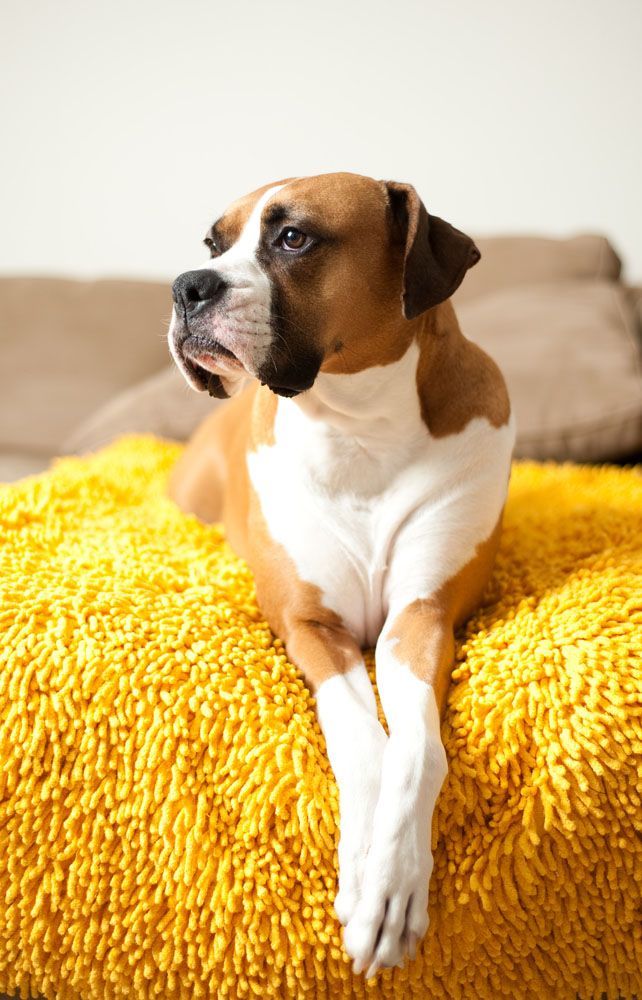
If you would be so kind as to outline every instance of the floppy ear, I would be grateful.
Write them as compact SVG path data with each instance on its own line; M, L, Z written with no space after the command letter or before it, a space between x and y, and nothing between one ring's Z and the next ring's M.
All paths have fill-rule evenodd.
M394 182L385 182L390 208L393 239L404 248L402 296L403 313L406 319L413 319L421 313L450 297L460 285L468 268L477 263L481 255L471 238L440 218L428 214L415 189L411 185Z

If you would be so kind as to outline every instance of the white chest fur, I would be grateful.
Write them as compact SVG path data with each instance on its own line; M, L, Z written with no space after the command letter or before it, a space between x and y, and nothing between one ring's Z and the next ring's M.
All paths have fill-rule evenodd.
M286 548L301 579L319 586L326 606L337 613L362 646L375 644L391 603L403 605L405 592L413 599L430 594L471 559L478 544L492 532L504 502L514 435L512 424L496 429L485 419L475 418L458 434L433 439L422 420L415 383L418 348L413 344L398 362L351 375L320 374L313 389L294 400L279 399L274 430L274 445L262 446L248 457L249 473L271 536Z

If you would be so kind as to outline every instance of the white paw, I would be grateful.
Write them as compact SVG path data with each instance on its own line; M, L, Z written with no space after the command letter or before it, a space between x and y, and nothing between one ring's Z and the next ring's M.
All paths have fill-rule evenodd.
M432 858L425 836L422 857L417 854L417 834L410 837L403 836L398 844L392 845L386 850L373 846L367 860L363 877L360 900L344 932L344 946L348 954L354 961L353 968L357 974L367 969L366 978L373 976L379 968L401 965L407 955L414 958L418 941L422 938L428 927L428 898L429 882L432 869Z
M349 776L345 776L339 783L340 795L340 838L338 850L339 868L339 889L334 905L338 918L344 926L348 924L359 901L367 857L371 844L374 813L379 796L383 755L387 739L385 732L374 718L361 735L358 754L353 761Z
M367 971L367 977L374 975L378 968L402 964L407 954L414 958L417 942L427 931L429 882L433 865L430 847L432 816L437 796L447 770L445 752L440 742L430 740L421 749L417 740L392 736L387 742L381 774L381 789L374 816L371 843L361 881L359 900L344 931L344 948L354 962L354 972Z

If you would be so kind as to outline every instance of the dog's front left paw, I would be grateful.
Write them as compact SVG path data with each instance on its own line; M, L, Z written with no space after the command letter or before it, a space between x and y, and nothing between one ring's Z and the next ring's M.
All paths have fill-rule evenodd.
M418 941L423 937L428 927L428 899L429 881L432 868L432 857L427 850L424 859L411 861L404 849L404 843L385 853L373 848L368 856L361 888L361 898L344 932L344 948L353 961L354 972L359 973L367 969L366 978L373 976L379 968L401 965L407 956L414 958Z

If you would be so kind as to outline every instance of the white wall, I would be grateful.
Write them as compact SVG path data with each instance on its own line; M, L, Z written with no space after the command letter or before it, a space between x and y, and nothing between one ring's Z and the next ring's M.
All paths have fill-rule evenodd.
M450 2L327 0L226 0L127 0L4 0L0 68L3 153L2 157L0 271L171 276L200 259L200 239L210 220L234 197L280 176L343 169L414 182L430 209L470 232L526 231L559 234L590 230L606 231L626 261L628 278L642 280L642 3L638 0L459 0Z

